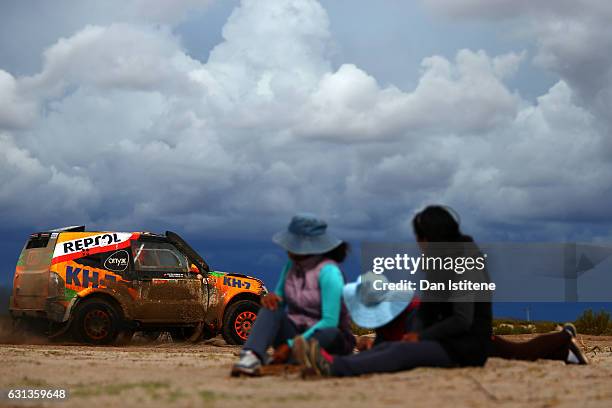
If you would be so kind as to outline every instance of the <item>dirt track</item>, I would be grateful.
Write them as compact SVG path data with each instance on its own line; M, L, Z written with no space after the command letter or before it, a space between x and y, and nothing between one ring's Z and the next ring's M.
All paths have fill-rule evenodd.
M71 407L149 406L238 407L329 407L454 406L595 406L612 407L612 350L612 337L591 337L584 342L589 347L598 346L600 350L596 353L591 366L570 366L552 361L522 362L491 359L485 368L453 369L419 369L408 372L347 379L302 380L295 373L251 379L235 379L228 376L229 368L239 349L235 347L224 346L222 340L215 339L207 344L185 344L163 343L148 346L108 347L93 347L70 345L0 345L0 388L6 390L13 387L28 388L66 388L71 396L64 402L26 403L30 406ZM2 400L0 406L25 406Z

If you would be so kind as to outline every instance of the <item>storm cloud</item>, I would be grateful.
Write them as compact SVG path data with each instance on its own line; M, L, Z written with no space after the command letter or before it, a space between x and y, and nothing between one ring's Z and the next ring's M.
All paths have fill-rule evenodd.
M256 236L273 232L296 210L309 210L327 217L343 235L356 239L406 236L410 214L427 203L444 202L456 208L477 232L489 238L533 237L552 239L585 235L580 226L589 223L611 224L612 166L609 135L612 80L612 55L601 51L612 45L611 34L603 31L603 3L587 2L578 13L569 2L556 2L548 8L529 6L533 3L429 0L432 9L453 18L498 18L510 14L533 21L528 36L536 43L537 55L529 55L523 48L498 55L467 48L458 50L453 58L433 54L422 61L416 86L408 91L379 80L348 61L335 67L331 58L334 43L326 10L315 0L243 0L225 23L221 41L204 61L192 58L171 26L196 2L184 2L160 15L134 12L128 20L84 25L71 35L56 40L43 52L41 71L27 76L0 70L0 223L32 229L81 222L100 228L134 229L173 225L179 230L204 231L221 236ZM533 64L558 74L558 82L533 103L507 84L523 64ZM595 239L604 232L591 232L586 237Z

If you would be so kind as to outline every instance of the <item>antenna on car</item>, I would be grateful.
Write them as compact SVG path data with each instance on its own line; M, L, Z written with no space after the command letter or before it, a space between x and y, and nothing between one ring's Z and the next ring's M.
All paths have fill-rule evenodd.
M84 232L85 230L85 225L81 225L79 226L69 226L61 228L52 229L47 232Z

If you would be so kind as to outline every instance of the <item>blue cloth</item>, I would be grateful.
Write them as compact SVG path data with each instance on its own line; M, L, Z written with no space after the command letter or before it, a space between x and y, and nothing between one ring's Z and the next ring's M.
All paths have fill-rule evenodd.
M452 367L453 363L450 357L442 346L436 341L402 342L385 342L369 350L356 354L345 356L335 356L331 367L333 376L356 376L365 374L395 372L420 367Z
M280 308L274 311L262 307L259 312L256 320L243 349L253 351L264 364L267 360L267 351L268 347L272 346L276 347L291 340L296 336L300 334L300 328L296 327L288 317L285 311ZM338 354L346 354L352 351L352 345L347 343L341 331L336 327L331 328L319 329L312 332L311 336L317 340L321 346L331 353Z

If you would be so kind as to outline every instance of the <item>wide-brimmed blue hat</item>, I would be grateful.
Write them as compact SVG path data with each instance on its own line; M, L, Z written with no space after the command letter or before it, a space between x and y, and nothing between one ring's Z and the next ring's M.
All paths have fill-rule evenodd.
M356 282L346 284L343 289L343 294L344 302L351 316L351 319L359 326L364 328L373 329L379 328L390 322L402 313L408 306L412 300L415 292L411 290L379 290L375 289L374 282L378 280L382 282L375 286L380 287L389 280L383 275L379 275L369 272L358 278Z
M327 223L323 220L312 214L306 213L295 214L288 226L287 230L277 233L273 237L273 241L289 252L300 255L312 255L325 253L335 248L343 241L327 233Z

